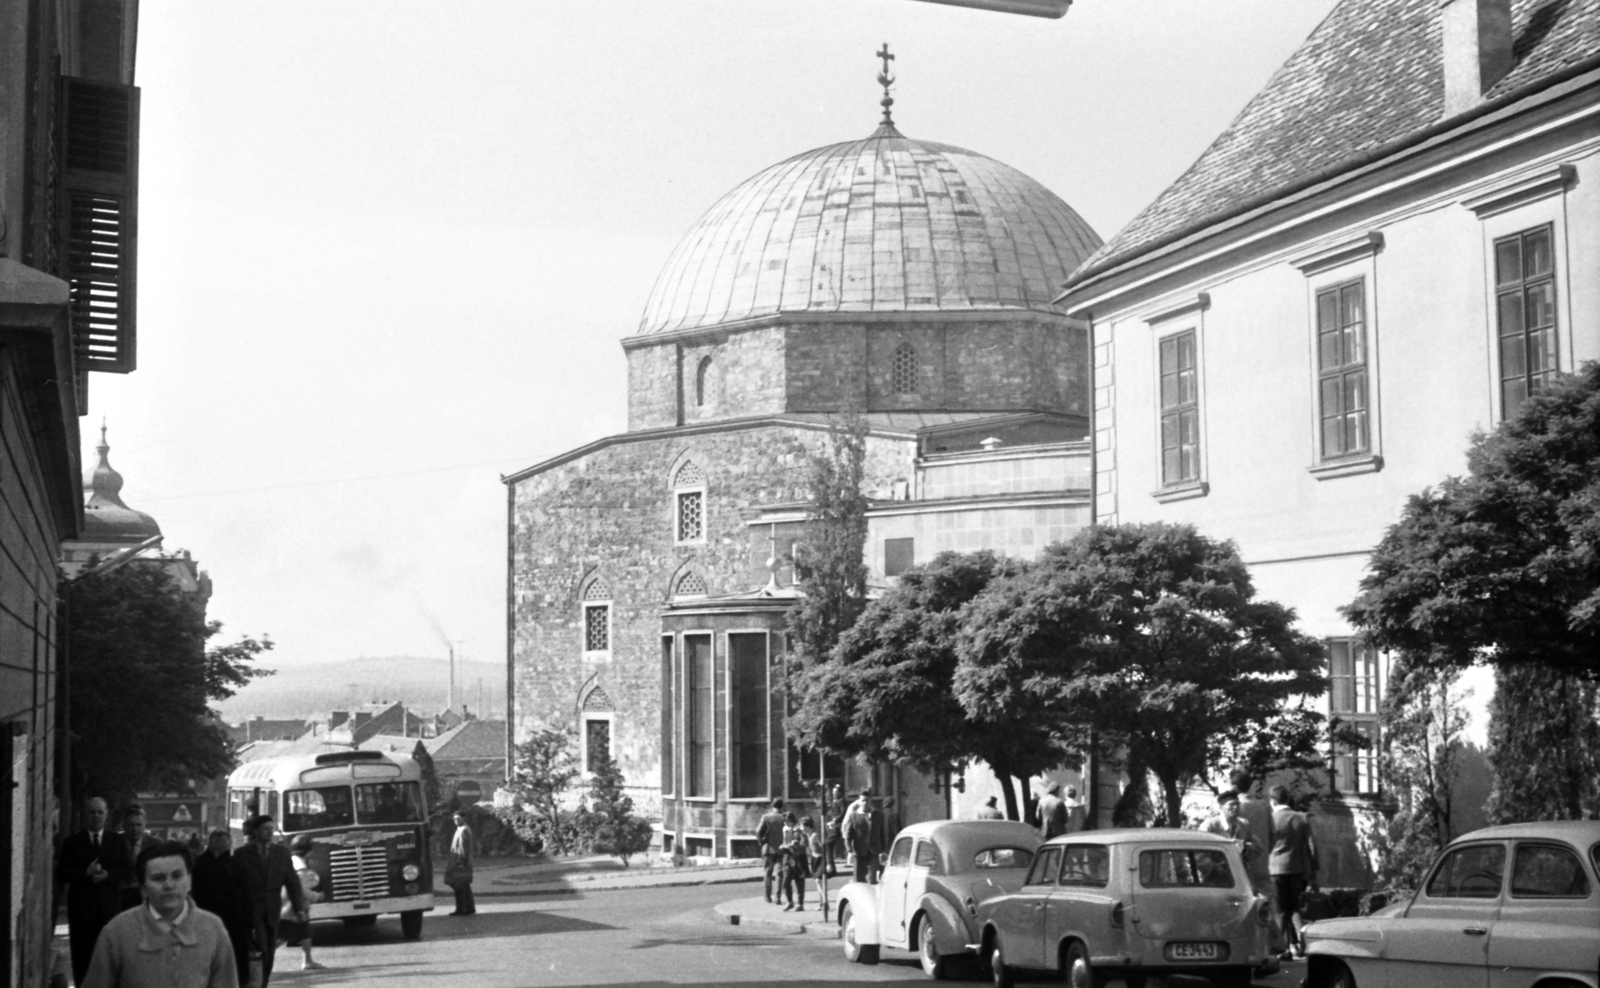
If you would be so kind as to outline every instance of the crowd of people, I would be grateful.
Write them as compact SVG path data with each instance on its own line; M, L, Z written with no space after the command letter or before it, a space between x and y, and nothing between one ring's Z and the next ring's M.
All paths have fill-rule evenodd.
M191 984L213 988L268 987L280 931L300 946L305 969L322 968L312 957L309 917L310 896L300 880L310 842L290 849L275 841L276 823L272 816L260 813L246 822L246 846L234 850L227 830L215 830L199 855L188 842L158 840L145 832L145 813L136 804L123 811L121 833L109 830L107 802L95 797L84 805L85 829L64 839L57 855L56 879L66 889L70 954L74 983L82 988L143 988L150 985Z

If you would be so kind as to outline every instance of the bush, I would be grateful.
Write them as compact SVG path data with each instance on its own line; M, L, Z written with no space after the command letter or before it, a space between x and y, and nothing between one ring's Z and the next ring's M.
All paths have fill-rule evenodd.
M588 807L580 811L579 824L593 852L618 856L627 868L630 857L648 849L654 832L649 822L632 814L633 802L623 789L624 779L621 770L603 749L594 753L594 770Z
M454 809L463 815L475 838L479 855L494 857L509 857L527 853L526 845L514 828L493 807L483 804L468 804ZM447 817L439 832L443 853L447 853L454 830L452 821Z

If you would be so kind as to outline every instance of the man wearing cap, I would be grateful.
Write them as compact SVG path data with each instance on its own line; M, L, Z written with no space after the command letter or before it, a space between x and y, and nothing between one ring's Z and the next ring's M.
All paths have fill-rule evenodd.
M854 881L868 882L872 873L872 861L875 855L872 845L872 823L871 788L863 788L846 812L841 825L847 848L853 856Z
M1069 786L1066 790L1064 805L1067 819L1065 832L1070 833L1080 832L1085 829L1087 814L1087 807L1078 797L1077 788Z
M1004 814L997 806L998 797L991 795L986 800L984 806L980 807L976 814L976 819L983 820L1004 820Z
M1038 806L1040 832L1045 840L1067 832L1068 816L1067 805L1061 797L1061 783L1052 780L1048 783L1045 794L1040 798Z

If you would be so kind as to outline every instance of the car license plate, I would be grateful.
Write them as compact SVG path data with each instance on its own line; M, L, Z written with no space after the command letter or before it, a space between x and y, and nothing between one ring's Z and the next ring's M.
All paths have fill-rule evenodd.
M1226 960L1227 956L1226 945L1214 942L1172 942L1165 945L1165 957L1171 961L1211 961Z

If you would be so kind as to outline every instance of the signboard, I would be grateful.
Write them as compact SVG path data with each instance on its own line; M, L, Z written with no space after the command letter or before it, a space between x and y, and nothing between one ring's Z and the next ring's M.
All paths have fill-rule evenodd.
M455 793L459 802L463 804L472 804L481 801L482 793L480 784L472 780L465 780L457 783Z

